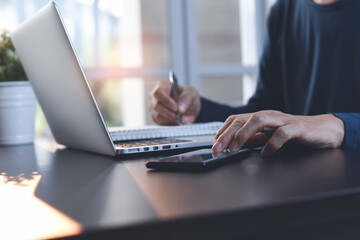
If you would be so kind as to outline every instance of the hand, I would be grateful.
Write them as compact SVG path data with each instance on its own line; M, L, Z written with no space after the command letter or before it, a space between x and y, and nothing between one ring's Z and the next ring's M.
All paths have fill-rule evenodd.
M269 111L271 110L247 114L232 115L228 118L216 134L216 140L213 146L213 151L222 151L227 148L231 151L238 151L243 147L253 147L265 145L261 153L263 157L270 155L277 151L287 142L291 140L317 148L336 148L340 147L343 141L345 133L343 121L333 115L329 114L313 116L298 116L287 114L277 111Z
M155 123L162 125L172 125L179 124L176 114L178 112L182 113L182 118L183 124L189 124L194 122L199 114L201 109L201 104L200 97L198 92L195 88L191 87L180 87L180 93L178 101L178 105L175 101L171 96L171 86L170 82L166 81L159 81L150 95L150 109L152 117Z

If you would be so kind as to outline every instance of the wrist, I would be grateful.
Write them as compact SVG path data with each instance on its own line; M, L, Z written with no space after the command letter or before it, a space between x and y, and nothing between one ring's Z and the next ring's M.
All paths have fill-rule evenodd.
M335 142L335 148L338 148L343 146L345 137L345 125L343 120L337 116L333 114L327 114L332 123L332 131L334 132L335 138L334 136Z

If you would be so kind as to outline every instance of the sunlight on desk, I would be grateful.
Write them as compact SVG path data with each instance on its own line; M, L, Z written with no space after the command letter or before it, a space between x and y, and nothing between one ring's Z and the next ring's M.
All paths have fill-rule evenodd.
M38 239L60 237L78 234L82 232L82 228L80 224L65 215L35 196L35 190L39 183L42 176L35 172L33 172L31 176L25 176L23 173L16 176L9 176L4 172L0 172L0 190L1 194L0 201L0 214L1 212L0 223L1 228L0 235L0 239Z

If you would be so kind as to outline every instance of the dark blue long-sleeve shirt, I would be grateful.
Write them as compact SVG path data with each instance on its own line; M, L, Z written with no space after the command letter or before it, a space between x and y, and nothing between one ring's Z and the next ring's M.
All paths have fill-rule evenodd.
M345 137L343 146L347 148L360 148L360 13L360 0L340 0L331 4L317 5L311 0L278 0L272 8L268 20L268 31L259 67L259 77L255 93L249 101L247 105L235 108L219 104L206 99L202 98L202 110L197 120L198 122L209 121L224 121L229 115L268 109L279 110L290 114L303 115L312 115L328 113L332 113L342 119L345 125Z

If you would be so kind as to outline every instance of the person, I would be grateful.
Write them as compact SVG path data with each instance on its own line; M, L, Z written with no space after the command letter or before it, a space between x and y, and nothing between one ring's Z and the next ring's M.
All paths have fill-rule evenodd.
M264 145L261 154L265 156L271 155L282 147L286 143L290 141L311 146L315 148L360 148L360 30L356 27L360 20L360 1L354 0L278 0L271 9L267 24L268 29L262 56L260 60L257 86L254 94L245 106L237 107L232 107L216 103L200 96L197 90L192 87L182 87L177 104L171 97L171 85L166 81L158 82L151 94L150 109L153 120L159 124L177 124L176 111L183 113L183 123L188 124L196 122L217 121L225 121L217 133L213 147L213 151L222 151L227 148L231 151L237 151L244 147Z

